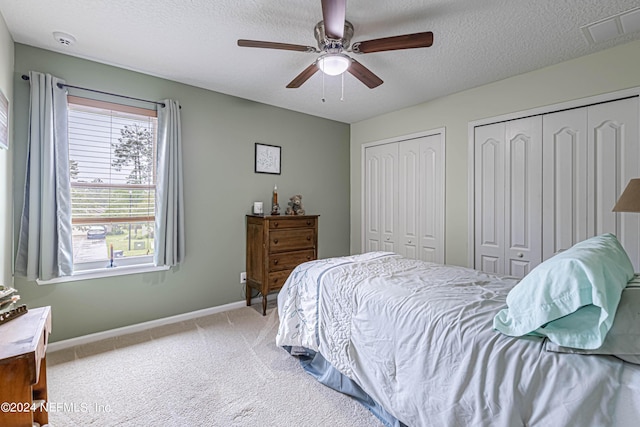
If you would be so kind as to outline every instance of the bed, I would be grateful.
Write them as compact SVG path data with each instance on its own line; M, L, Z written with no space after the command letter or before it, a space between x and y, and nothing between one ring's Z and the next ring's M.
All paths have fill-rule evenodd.
M595 327L605 329L603 339L612 339L618 324L618 343L630 344L621 354L597 349L562 347L543 334L549 323L524 336L510 336L495 329L498 316L511 306L507 302L510 292L520 284L518 279L485 273L467 268L442 265L410 259L388 252L372 252L364 254L311 261L298 266L285 283L278 297L279 329L275 343L301 359L306 370L328 386L352 395L363 403L387 426L637 426L640 419L640 356L636 355L640 331L640 287L627 280L607 303L625 311L635 325L623 325L615 310ZM599 310L601 321L607 309ZM612 264L596 256L606 266Z

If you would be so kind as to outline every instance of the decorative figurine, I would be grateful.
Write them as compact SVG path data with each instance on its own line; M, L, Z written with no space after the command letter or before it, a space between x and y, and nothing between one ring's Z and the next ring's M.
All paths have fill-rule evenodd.
M302 195L293 195L289 200L288 206L285 213L288 215L305 215L305 211L302 202Z

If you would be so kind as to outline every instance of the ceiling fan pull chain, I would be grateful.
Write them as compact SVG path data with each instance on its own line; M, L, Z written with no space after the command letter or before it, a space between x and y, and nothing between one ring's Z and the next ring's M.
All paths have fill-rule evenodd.
M325 102L325 74L323 71L322 76L322 102ZM324 69L324 58L322 58L323 66Z
M341 96L340 101L344 101L344 71L341 75Z

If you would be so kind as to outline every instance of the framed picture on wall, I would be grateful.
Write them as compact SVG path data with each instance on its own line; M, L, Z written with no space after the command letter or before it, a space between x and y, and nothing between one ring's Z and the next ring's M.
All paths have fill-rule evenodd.
M280 174L281 172L281 147L267 144L255 143L255 173Z
M2 91L0 91L0 148L7 149L9 148L8 127L9 104L7 99Z

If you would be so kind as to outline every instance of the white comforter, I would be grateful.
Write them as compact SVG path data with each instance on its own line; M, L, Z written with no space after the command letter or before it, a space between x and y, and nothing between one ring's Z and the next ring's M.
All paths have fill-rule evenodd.
M466 268L445 266L407 259L391 253L375 252L361 255L308 262L296 268L285 284L278 297L280 325L276 341L279 346L303 347L319 352L337 369L360 385L362 389L398 419L409 426L606 426L637 426L640 419L640 366L623 363L614 357L574 355L545 352L541 337L510 338L492 330L492 318L505 304L506 295L517 280L483 273Z

